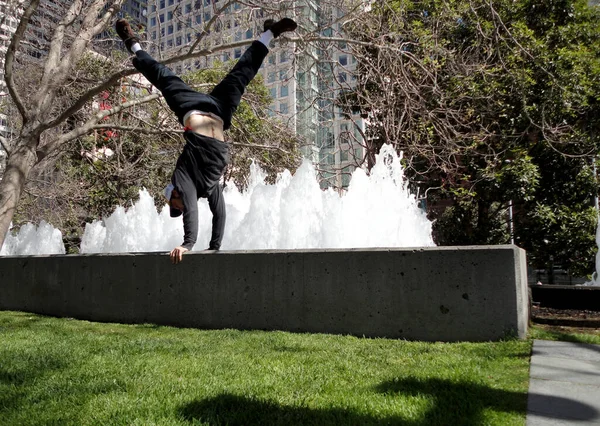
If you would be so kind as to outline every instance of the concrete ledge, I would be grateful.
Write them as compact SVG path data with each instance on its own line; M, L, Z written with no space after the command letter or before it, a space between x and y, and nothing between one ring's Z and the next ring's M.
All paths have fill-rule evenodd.
M0 257L0 309L24 311L48 315L100 321L127 323L151 323L186 327L254 329L333 333L430 341L483 341L500 339L510 334L525 338L528 324L528 301L525 252L514 246L485 246L481 247L446 247L403 249L321 250L299 251L197 252L186 254L181 265L171 265L165 253Z

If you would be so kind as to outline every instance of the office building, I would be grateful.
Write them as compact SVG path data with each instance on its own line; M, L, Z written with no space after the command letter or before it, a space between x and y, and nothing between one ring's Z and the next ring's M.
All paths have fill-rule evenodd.
M356 127L363 129L365 124L358 117L344 117L335 105L335 100L340 91L351 87L356 64L344 43L324 43L299 46L292 41L285 43L275 43L260 72L273 100L269 113L285 122L289 128L301 135L306 142L301 148L303 155L318 165L322 186L347 187L352 171L361 161L363 153L359 131ZM190 59L172 67L179 74L211 66L217 61L222 62L239 58L246 46L219 50L220 46L256 39L262 31L263 23L267 18L262 10L252 9L236 2L217 14L224 2L220 0L158 0L149 2L147 33L148 49L156 57L164 59L186 51L202 34L202 40L196 47L196 51L203 49L214 49L215 53L205 57ZM298 34L312 33L340 37L339 18L343 16L343 10L322 7L319 1L298 0L289 2L289 16L294 18L299 24ZM210 31L204 34L206 24L211 24Z

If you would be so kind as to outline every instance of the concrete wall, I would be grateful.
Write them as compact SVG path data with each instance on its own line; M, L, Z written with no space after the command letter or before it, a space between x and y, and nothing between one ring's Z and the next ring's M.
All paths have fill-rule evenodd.
M152 323L187 327L255 329L335 333L432 341L482 341L499 339L510 333L525 337L528 323L528 303L525 252L514 246L393 249L222 252L214 253L187 253L180 265L172 265L165 253L46 256L0 257L0 309L25 311L56 316L124 323Z

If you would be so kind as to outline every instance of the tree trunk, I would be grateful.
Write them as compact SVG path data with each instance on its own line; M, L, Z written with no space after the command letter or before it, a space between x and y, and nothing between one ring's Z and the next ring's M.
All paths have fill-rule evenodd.
M36 155L34 151L30 146L35 146L35 140L28 141L21 139L18 143L19 148L12 152L9 156L4 174L0 183L0 249L3 245L7 234L22 192L30 172L36 163Z

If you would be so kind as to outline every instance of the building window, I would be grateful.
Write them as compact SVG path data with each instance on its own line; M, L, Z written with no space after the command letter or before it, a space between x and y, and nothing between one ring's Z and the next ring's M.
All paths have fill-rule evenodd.
M182 22L178 21L177 24L177 31L181 31L182 29Z
M178 46L182 45L182 38L181 36L177 36L176 38L175 45Z
M172 48L173 46L173 39L169 39L167 42L167 46L168 48Z
M164 14L160 14L159 17L159 19L160 23L164 23Z
M241 48L236 48L234 51L234 57L235 59L240 58L242 54L241 52Z
M362 148L360 147L356 147L354 150L354 155L358 160L362 160Z
M283 51L280 54L280 63L282 63L287 62L288 58L287 60L287 52Z
M272 53L274 54L269 55L268 59L268 63L272 65L274 65L276 61L276 53Z
M159 9L164 9L165 7L165 0L160 0L159 7Z
M169 25L168 28L167 34L173 34L173 25Z
M340 65L345 66L348 64L348 59L347 55L340 55L339 57L339 61Z
M211 12L205 12L204 15L204 21L206 22L210 20L211 18Z
M345 72L341 72L338 74L338 78L341 83L342 81L342 83L347 81L347 76Z
M202 19L201 15L196 15L196 24L200 24L202 23Z
M174 0L168 0L168 5L170 6L174 4Z
M351 178L351 175L347 173L344 173L342 176L342 185L345 189L346 188L349 186Z
M276 78L276 76L275 72L269 72L267 76L267 82L270 83L274 83Z
M282 114L288 114L289 110L288 108L288 104L286 103L280 103L279 113L280 112Z
M173 13L172 11L168 11L167 14L167 21L169 21L173 19Z
M253 36L253 31L250 29L246 31L245 36L246 41L247 39L251 39Z
M189 3L185 5L185 13L187 14L191 13L192 7L191 3Z
M152 27L156 26L157 22L156 17L153 16L150 20L150 26Z
M241 33L240 31L236 31L234 35L234 41L236 42L241 41Z
M273 88L270 88L269 91L272 98L275 99L277 96L277 90L274 86Z
M349 157L348 152L349 147L347 146L342 146L341 148L340 157L340 161L348 161Z
M152 34L152 38L154 41L157 37L155 36L157 35L156 31L153 31Z
M280 89L280 95L281 97L285 97L288 96L289 92L289 90L288 85L282 85Z
M287 72L284 70L280 70L279 73L279 80L281 81L285 80L287 76Z

